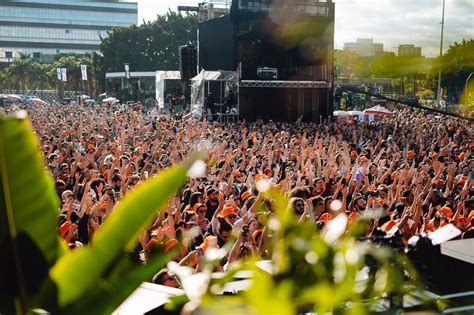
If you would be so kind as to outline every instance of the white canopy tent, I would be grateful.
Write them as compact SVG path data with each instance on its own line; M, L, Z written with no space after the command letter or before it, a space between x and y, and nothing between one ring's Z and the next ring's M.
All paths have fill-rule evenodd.
M205 96L205 88L206 82L213 81L217 81L221 83L221 94L223 89L225 93L225 89L222 85L225 84L230 84L230 85L238 83L238 75L236 71L210 71L202 70L198 75L191 79L191 104L196 104L203 105Z
M375 106L364 110L364 113L368 115L377 115L381 116L392 115L393 113L384 107L380 105L377 105Z
M164 103L166 95L165 94L166 84L166 80L181 80L180 72L178 71L156 71L156 99L158 103L159 108L162 109L164 108Z
M368 120L373 120L373 114L372 116L365 113L361 111L356 110L353 110L349 111L334 111L333 114L336 118L340 118L341 121L346 120L348 120L347 119L351 121L355 119L358 121L362 122Z
M333 116L337 117L338 116L343 116L347 115L347 112L343 111L334 111L333 114Z

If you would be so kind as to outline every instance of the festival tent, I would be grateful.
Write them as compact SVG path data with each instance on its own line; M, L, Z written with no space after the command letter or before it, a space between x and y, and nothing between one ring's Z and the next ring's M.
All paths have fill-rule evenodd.
M353 110L349 111L348 112L347 110L346 115L353 116L363 116L365 113L361 111Z
M155 97L158 103L159 108L163 110L165 102L166 96L166 87L167 81L173 80L175 81L179 81L181 80L181 76L179 71L156 71L155 81L156 93L156 97Z
M44 105L48 104L47 102L39 98L34 98L30 100L32 104L37 105Z
M392 115L393 113L382 106L381 105L377 105L375 106L364 110L364 113L370 115L380 115L378 116Z
M104 103L110 105L114 103L114 102L118 102L119 100L113 97L108 97L110 98L106 98L102 100L102 104L104 105Z
M6 96L8 97L8 98L17 100L21 100L22 98L20 96L12 94Z
M348 114L344 111L334 111L333 114L333 116L337 117L338 116L345 116Z
M367 116L364 112L355 110L350 110L352 111L335 111L333 112L333 116L335 116L337 121L341 123L346 122L353 123L351 122L358 121L365 121Z

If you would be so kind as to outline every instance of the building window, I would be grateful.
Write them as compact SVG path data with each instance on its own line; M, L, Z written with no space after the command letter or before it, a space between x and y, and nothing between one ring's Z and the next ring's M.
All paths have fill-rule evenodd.
M67 34L71 33L71 30L70 29L66 29L65 32Z
M5 51L5 58L12 58L13 56L13 55L12 51Z
M39 59L40 57L40 53L38 52L33 52L33 59Z

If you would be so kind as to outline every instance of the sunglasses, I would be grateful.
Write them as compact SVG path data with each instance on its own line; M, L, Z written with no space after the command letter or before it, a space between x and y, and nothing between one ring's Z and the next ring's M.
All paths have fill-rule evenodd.
M230 219L235 219L238 217L235 215L229 215L225 218Z
M197 213L206 213L206 210L204 209L202 210L198 210Z

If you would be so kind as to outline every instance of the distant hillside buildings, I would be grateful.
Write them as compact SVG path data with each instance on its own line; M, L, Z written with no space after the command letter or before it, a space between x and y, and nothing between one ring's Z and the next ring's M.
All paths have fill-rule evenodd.
M421 47L415 47L415 45L411 44L402 44L404 45L399 45L398 50L398 56L401 57L417 57L421 56Z
M383 43L376 43L370 38L365 39L360 37L356 42L350 42L344 43L344 50L346 51L353 52L362 57L370 57L379 56L384 53ZM422 55L422 51L421 47L417 47L412 44L402 44L397 47L397 55L400 57L417 57Z
M362 57L370 57L379 55L383 53L384 51L383 44L381 43L375 43L374 44L373 39L357 39L357 41L356 42L352 42L344 43L344 50L347 51L353 52L357 54Z

